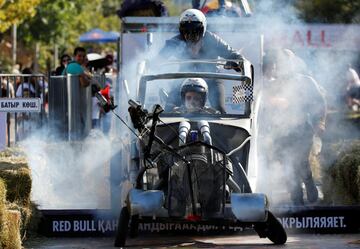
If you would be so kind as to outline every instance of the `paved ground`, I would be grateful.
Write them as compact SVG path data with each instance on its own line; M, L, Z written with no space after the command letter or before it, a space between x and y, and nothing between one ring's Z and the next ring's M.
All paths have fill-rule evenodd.
M271 248L307 249L335 249L360 248L360 234L325 235L303 234L296 234L292 235L288 235L288 240L286 244L282 246L275 246L267 239L261 239L256 235L214 236L189 237L177 236L162 236L158 235L152 236L141 236L135 239L128 239L128 248L233 248L248 249ZM44 248L55 249L88 249L113 248L113 238L36 238L28 241L24 246L25 249L35 248L46 249Z

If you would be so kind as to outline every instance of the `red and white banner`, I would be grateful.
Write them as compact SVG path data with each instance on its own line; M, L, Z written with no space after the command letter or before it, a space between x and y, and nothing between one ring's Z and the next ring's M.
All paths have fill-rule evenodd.
M284 47L298 49L304 48L305 49L320 49L343 50L347 50L360 51L360 25L320 24L309 24L307 25L293 25L283 26L277 30L273 30L270 32L265 34L265 48L270 49Z

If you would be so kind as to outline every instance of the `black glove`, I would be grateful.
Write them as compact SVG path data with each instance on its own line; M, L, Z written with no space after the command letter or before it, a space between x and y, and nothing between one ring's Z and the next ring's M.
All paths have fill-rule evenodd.
M140 131L145 128L146 122L146 121L148 114L147 110L142 108L142 106L138 103L132 100L129 100L129 105L130 105L128 109L131 119L135 129L137 129Z
M227 61L225 65L224 64L224 69L231 70L229 69L233 69L237 72L241 72L241 69L238 63L233 61Z
M96 83L94 83L91 85L92 95L93 96L95 96L95 93L99 92L101 89L100 85Z

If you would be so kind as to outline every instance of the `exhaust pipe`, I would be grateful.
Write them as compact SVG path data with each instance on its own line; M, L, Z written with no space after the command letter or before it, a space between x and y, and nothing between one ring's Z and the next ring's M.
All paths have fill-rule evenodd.
M231 193L231 208L233 213L237 219L241 222L265 222L267 219L267 211L269 210L269 206L268 201L266 195L257 193Z
M198 128L203 136L204 142L210 145L212 145L212 139L210 133L210 127L208 122L203 120L198 122ZM214 150L210 149L210 163L213 164L214 160L214 156L213 151Z
M204 142L210 145L212 145L212 139L210 135L210 130L209 123L206 121L199 121L198 124L198 128L200 131L204 139Z
M179 126L179 130L178 128L179 134L179 146L181 146L185 144L186 142L187 136L190 129L190 123L186 121L182 121Z

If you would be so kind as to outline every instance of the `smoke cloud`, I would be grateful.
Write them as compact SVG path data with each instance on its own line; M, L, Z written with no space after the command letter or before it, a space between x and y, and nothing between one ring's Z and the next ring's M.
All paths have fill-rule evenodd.
M267 193L275 205L293 205L288 194L293 187L293 179L300 177L295 169L295 165L305 158L299 158L300 149L293 146L279 148L279 137L285 137L287 132L296 132L296 123L301 116L311 114L313 110L309 110L303 103L313 101L309 96L314 96L314 92L309 88L305 92L301 91L303 95L299 99L299 92L294 92L295 87L288 87L292 84L301 84L300 90L306 89L306 82L299 82L291 78L291 74L304 74L312 77L320 87L320 92L324 94L326 99L329 113L348 111L345 105L346 72L350 64L354 64L358 55L354 50L352 42L354 27L338 25L343 32L337 31L330 34L319 28L312 28L297 18L298 14L296 10L284 6L273 12L276 1L261 1L257 9L262 11L254 14L258 27L264 35L265 63L272 64L270 60L276 58L270 56L284 49L291 49L295 54L284 61L277 61L274 71L289 75L289 82L281 82L282 86L276 85L276 79L270 79L279 75L265 76L264 84L260 94L275 97L287 96L290 102L278 103L284 110L279 109L272 117L264 118L264 112L259 116L260 126L260 136L256 139L259 146L258 152L260 181L258 191ZM321 165L317 161L321 147L330 145L324 143L334 143L343 137L347 137L351 133L358 132L353 129L334 134L334 127L343 127L344 121L341 115L331 115L331 119L328 118L327 129L323 135L323 146L319 137L315 136L310 160L313 177L319 191L320 202L322 197L322 170L333 162L323 158ZM305 139L307 131L302 131L304 136L293 137L299 141L289 141L291 145L310 143ZM272 103L267 102L263 97L261 106L271 112ZM304 192L305 204L309 204L306 197L305 185ZM294 111L287 111L290 107ZM331 26L330 30L336 28Z
M32 174L32 200L39 205L40 209L104 209L110 207L110 186L109 177L110 171L109 167L111 156L111 139L103 135L100 131L92 130L90 135L83 141L76 141L72 142L62 141L49 141L46 131L42 130L23 141L21 145L23 147L28 159Z

